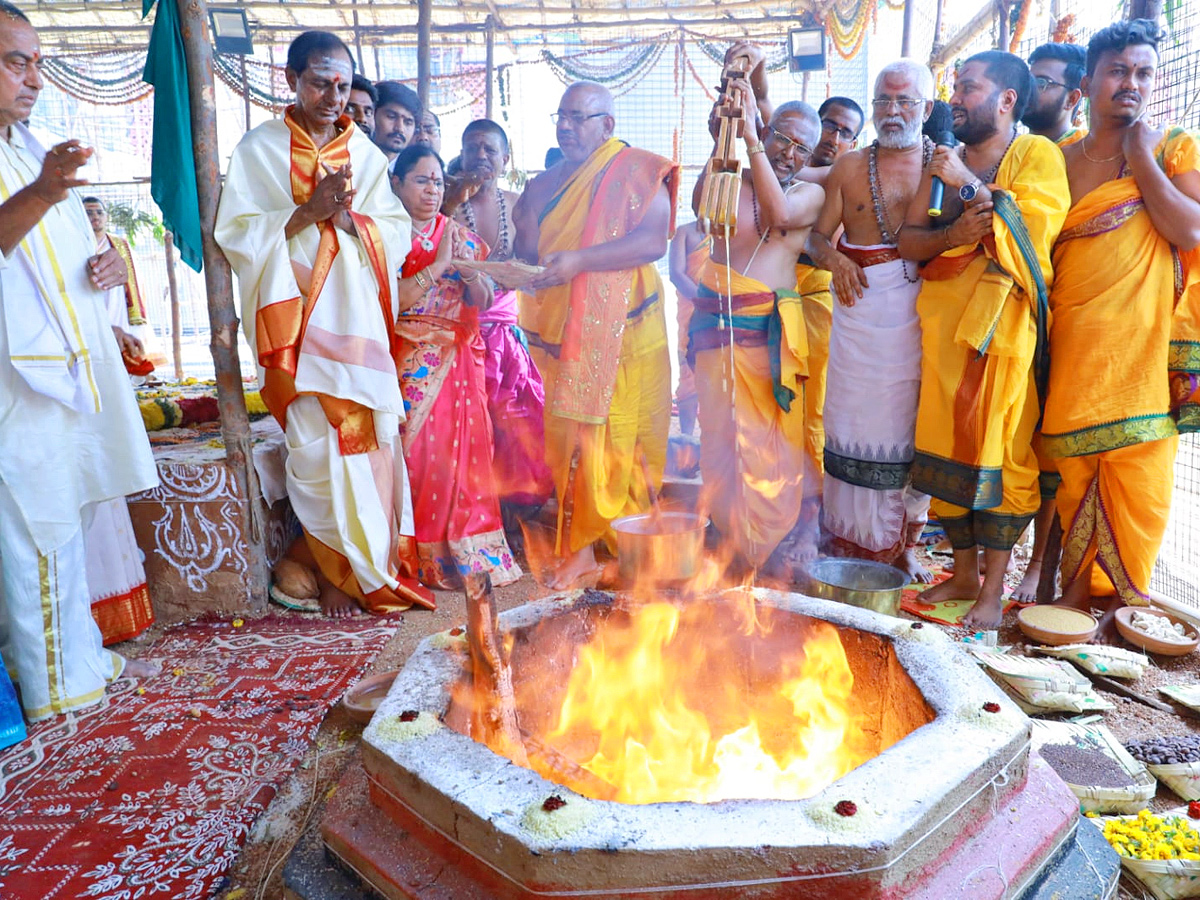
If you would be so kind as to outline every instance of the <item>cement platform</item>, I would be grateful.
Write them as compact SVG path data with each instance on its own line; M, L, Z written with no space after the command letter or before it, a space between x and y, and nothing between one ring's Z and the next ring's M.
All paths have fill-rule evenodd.
M501 900L513 896L508 885L481 879L433 852L412 834L392 823L368 798L368 779L359 761L350 765L326 807L319 839L314 828L304 836L285 866L284 881L289 897L298 900L357 900L382 897L388 900ZM1049 861L1035 873L1020 873L1023 817L1042 815L1048 795L1055 798L1067 788L1039 759L1030 766L1031 789L1020 792L990 826L955 848L956 862L947 865L915 895L925 900L975 900L987 896L1002 896L1009 900L1110 900L1116 896L1120 861L1093 825L1078 819ZM702 892L686 891L674 897L701 900ZM322 837L328 854L338 865L330 865L319 844ZM831 889L825 897L848 896Z

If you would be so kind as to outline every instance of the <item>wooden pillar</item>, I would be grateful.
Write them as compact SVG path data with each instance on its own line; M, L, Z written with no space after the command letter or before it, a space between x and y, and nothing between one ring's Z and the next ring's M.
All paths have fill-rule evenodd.
M418 53L417 58L418 80L418 94L422 108L428 108L431 69L430 58L430 46L432 11L432 0L418 0Z
M239 491L242 526L247 546L248 603L254 612L266 609L268 578L264 529L259 507L260 488L252 462L251 434L242 385L237 340L239 322L235 306L231 268L212 236L220 188L217 123L212 53L205 0L177 0L189 82L190 114L193 136L199 210L202 228L203 260L218 403L227 468Z
M182 359L181 310L178 288L177 274L175 268L174 238L172 231L166 231L164 237L164 246L169 292L174 373L176 380L181 380L185 377Z
M903 12L903 26L901 48L901 56L906 58L911 56L911 41L913 26L914 4L914 0L905 0Z
M999 21L997 43L997 49L1007 51L1010 39L1009 22L1010 3L1009 0L995 0L996 11Z
M494 65L494 52L495 24L492 16L488 15L485 26L486 54L485 76L486 80L485 107L485 118L494 120L493 111L493 97L495 70Z

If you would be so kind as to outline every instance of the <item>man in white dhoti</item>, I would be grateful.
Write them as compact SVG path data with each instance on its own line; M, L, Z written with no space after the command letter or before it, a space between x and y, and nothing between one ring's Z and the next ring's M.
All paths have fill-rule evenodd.
M214 234L238 277L247 342L257 353L263 401L285 430L288 444L287 489L319 571L322 609L334 615L404 610L415 602L433 608L433 595L416 581L416 552L409 487L398 435L404 411L390 347L397 314L396 274L410 244L408 216L388 185L385 157L344 113L352 84L353 62L347 47L332 34L306 31L289 47L287 77L297 99L281 119L262 124L243 137L231 156Z
M872 115L879 138L869 147L842 155L830 171L822 213L809 238L809 253L819 266L831 271L835 299L830 341L825 412L825 469L822 523L824 549L834 555L873 559L898 566L915 579L928 582L931 576L917 561L913 549L928 516L929 498L909 486L920 378L921 332L915 305L921 282L915 265L899 259L896 237L911 202L925 202L914 196L923 168L932 154L932 143L922 136L922 124L932 108L933 77L927 68L909 59L887 65L876 80ZM839 226L845 229L836 249L831 244Z
M92 257L94 242L81 202L69 190L87 182L75 176L92 152L73 140L44 151L20 123L28 118L42 86L40 41L22 12L0 0L0 445L0 640L5 660L15 671L26 716L34 721L99 702L107 682L123 674L150 675L157 669L148 663L125 659L102 648L100 632L90 614L82 523L95 504L156 486L157 473L103 304L103 291L125 280L125 268L116 252Z

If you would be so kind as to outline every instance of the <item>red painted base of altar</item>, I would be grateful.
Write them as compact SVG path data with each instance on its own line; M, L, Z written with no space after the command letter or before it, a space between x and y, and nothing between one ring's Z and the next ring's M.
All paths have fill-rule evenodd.
M569 884L539 885L535 891L511 882L420 820L397 798L368 776L359 763L351 764L326 808L320 832L327 851L376 893L391 900L526 900L552 893L559 898L584 898L589 892L575 893ZM997 804L997 810L983 821L957 823L964 837L904 888L892 888L888 897L927 900L969 896L977 900L998 900L1003 896L1040 897L1038 885L1059 863L1079 825L1078 802L1062 782L1040 759L1032 760L1027 781ZM688 891L664 887L629 892L613 891L611 898L657 897L666 900L716 900L756 898L762 900L876 896L877 885L850 875L835 878L804 870L804 860L797 860L795 870L782 874L779 884L726 885ZM1104 884L1079 883L1080 893L1059 894L1066 900L1112 896L1115 874Z
M208 612L224 614L256 612L263 608L253 603L249 545L241 513L244 495L225 462L225 451L216 425L194 429L177 429L153 434L152 444L161 482L157 488L129 497L129 510L139 548L143 551L147 581L157 621L164 623L187 620ZM271 505L260 495L256 500L261 517L269 564L274 564L300 532L286 497ZM251 425L256 469L265 485L282 483L282 433L273 419L265 418ZM265 494L279 493L268 487Z

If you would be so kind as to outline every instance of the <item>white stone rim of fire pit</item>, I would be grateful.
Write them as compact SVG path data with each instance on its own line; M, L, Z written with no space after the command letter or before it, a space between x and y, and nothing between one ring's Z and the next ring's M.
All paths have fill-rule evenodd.
M380 734L381 723L411 709L442 715L449 705L449 688L463 671L466 641L436 634L419 644L363 735L365 761L370 772L373 760L387 758L421 790L428 788L448 799L454 808L453 821L437 821L409 791L397 799L453 843L473 842L469 852L516 882L540 882L592 854L635 850L654 857L656 871L673 851L735 855L768 880L779 880L777 851L802 853L806 868L858 873L885 869L915 849L932 832L991 788L1000 792L1012 779L1023 778L1028 759L1030 722L965 653L932 624L913 629L913 622L830 601L754 588L759 602L893 639L897 657L937 717L809 799L799 800L729 800L711 804L684 802L632 805L586 799L496 754L483 745L445 727L412 739L392 740ZM560 839L539 836L522 825L523 813L553 795L591 806L592 817L584 827ZM571 607L579 593L569 593L526 604L499 616L502 631L530 626L549 613ZM840 818L832 809L841 799L854 802L859 810L853 818ZM895 772L901 754L919 767L920 777ZM686 883L686 872L662 872L661 884ZM552 874L537 871L546 861L557 861ZM999 705L999 712L984 712L984 703ZM754 878L754 870L735 877Z

